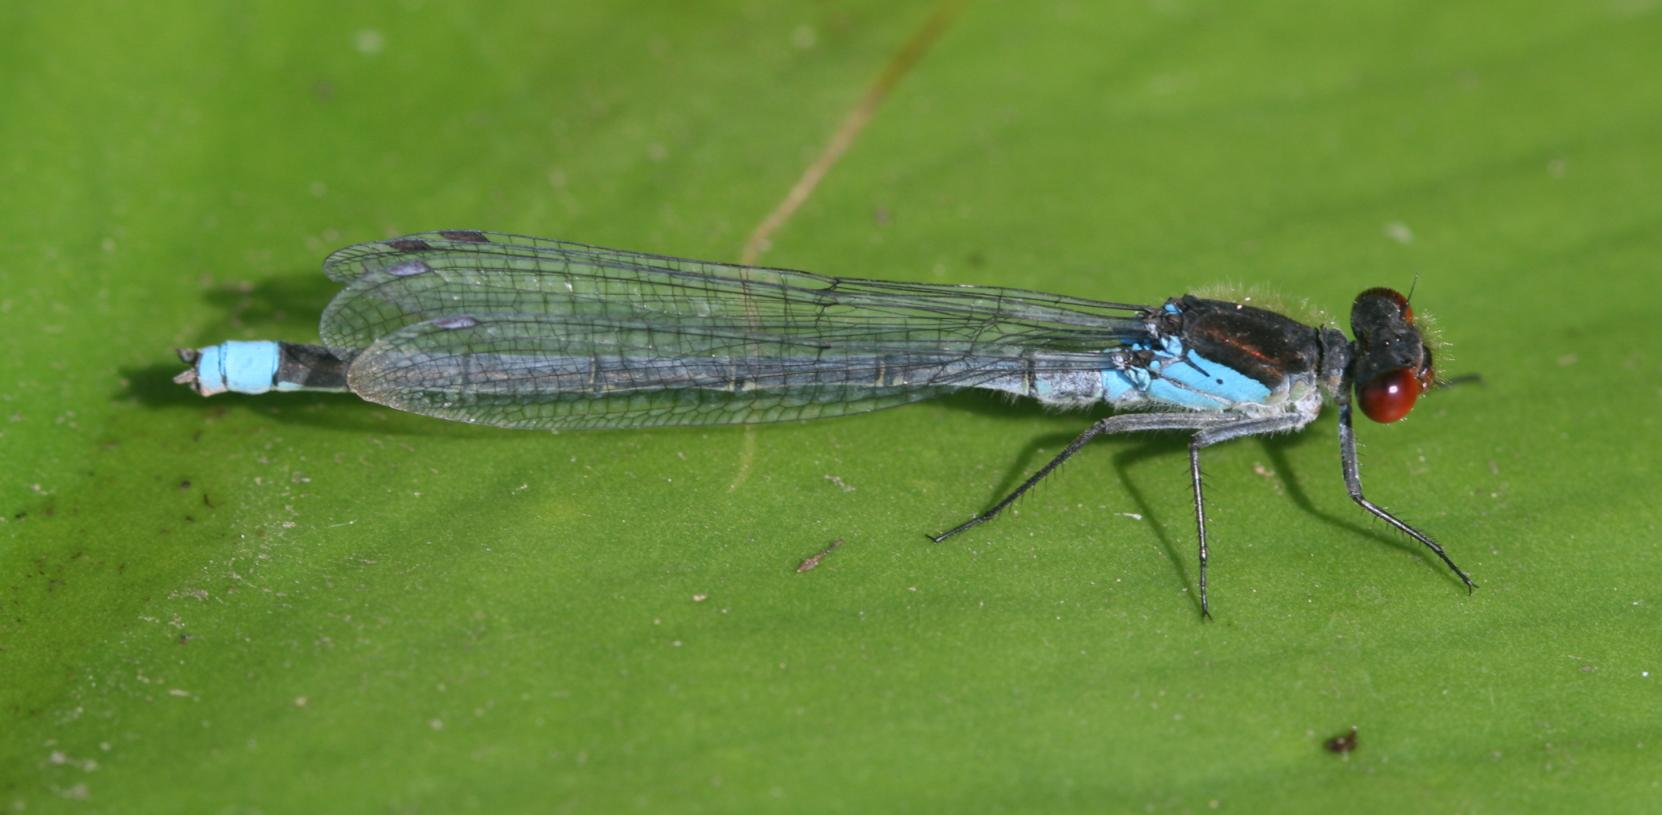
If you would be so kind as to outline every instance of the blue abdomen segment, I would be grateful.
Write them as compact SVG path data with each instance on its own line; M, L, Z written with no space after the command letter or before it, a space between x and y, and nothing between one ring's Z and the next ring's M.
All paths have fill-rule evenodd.
M279 343L272 341L229 341L200 349L200 356L196 363L197 389L204 395L231 392L249 394L261 394L273 390L296 390L299 386L277 382L277 375L280 359Z
M179 358L192 367L173 378L175 383L191 387L204 397L228 392L257 395L271 391L347 391L346 372L348 361L335 357L326 347L275 341L229 341L199 349L179 349Z
M1147 402L1155 402L1189 409L1212 411L1225 410L1244 403L1265 404L1274 390L1254 378L1186 348L1178 337L1163 337L1155 343L1141 342L1128 347L1133 352L1152 352L1147 362L1101 372L1104 398L1111 403L1125 405Z

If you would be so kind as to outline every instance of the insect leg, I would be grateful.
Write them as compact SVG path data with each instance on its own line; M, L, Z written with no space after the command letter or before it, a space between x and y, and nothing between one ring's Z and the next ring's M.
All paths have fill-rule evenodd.
M1133 413L1111 416L1097 422L1073 440L1058 454L1013 491L990 508L960 525L930 538L936 542L940 542L992 519L1086 445L1091 440L1100 435L1168 430L1200 430L1233 420L1218 414L1192 413Z
M1433 552L1460 578L1470 591L1477 587L1470 577L1453 562L1442 547L1426 535L1365 498L1360 480L1352 418L1351 402L1347 395L1341 394L1338 400L1341 462L1347 490L1351 498L1366 511L1423 544Z
M1309 422L1313 414L1293 413L1269 418L1251 419L1239 419L1228 423L1200 430L1190 440L1190 459L1198 542L1198 573L1201 610L1204 619L1210 619L1208 591L1208 552L1202 476L1199 457L1200 449L1231 439L1296 430Z

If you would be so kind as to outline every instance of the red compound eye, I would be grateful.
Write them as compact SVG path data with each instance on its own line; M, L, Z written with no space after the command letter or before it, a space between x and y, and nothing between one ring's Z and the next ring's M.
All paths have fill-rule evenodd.
M1422 389L1419 379L1409 369L1397 369L1377 376L1358 389L1358 398L1362 412L1372 420L1382 423L1394 422L1406 416L1412 409Z

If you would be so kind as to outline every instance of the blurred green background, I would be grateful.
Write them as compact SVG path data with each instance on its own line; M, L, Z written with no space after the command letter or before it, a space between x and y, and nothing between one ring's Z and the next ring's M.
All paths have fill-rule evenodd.
M1662 368L1655 265L1662 252L1662 9L1649 0L1361 4L1153 2L820 3L5 3L0 8L0 539L0 812L1437 811L1654 811L1662 793L1657 455ZM488 228L731 261L858 101L937 13L950 19L825 181L774 237L763 262L844 275L1001 284L1143 303L1215 282L1251 283L1343 313L1364 286L1415 287L1416 308L1441 315L1456 372L1481 372L1486 382L1433 394L1407 422L1359 428L1369 495L1442 540L1483 588L1470 597L1436 561L1351 506L1340 480L1331 414L1298 436L1225 445L1207 455L1215 622L1199 622L1183 439L1098 442L1001 521L939 546L923 538L988 505L1092 419L971 394L863 417L753 428L542 434L471 429L326 395L203 400L172 384L174 347L237 338L311 340L332 288L316 268L330 248L425 228ZM1345 757L1320 745L1355 724L1361 745ZM793 566L836 538L846 544L807 575Z

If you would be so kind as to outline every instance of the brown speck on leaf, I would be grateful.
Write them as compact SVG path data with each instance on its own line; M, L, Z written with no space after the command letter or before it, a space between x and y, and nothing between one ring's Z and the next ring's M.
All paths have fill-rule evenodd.
M833 552L843 544L843 539L836 539L830 544L815 554L804 560L796 567L796 573L803 573L818 567L823 559Z
M1324 750L1338 754L1347 754L1357 748L1358 738L1358 729L1353 725L1347 732L1329 739L1323 743Z

